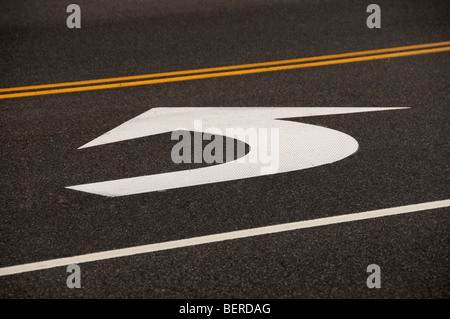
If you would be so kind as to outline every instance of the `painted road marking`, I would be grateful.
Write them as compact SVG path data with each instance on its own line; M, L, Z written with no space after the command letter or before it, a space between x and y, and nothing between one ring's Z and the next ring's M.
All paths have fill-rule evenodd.
M322 66L367 61L434 53L450 51L450 42L440 42L436 43L375 50L363 51L314 57L286 60L220 67L152 74L104 79L71 82L9 88L4 88L0 89L0 93L29 90L38 90L36 91L4 94L0 94L0 99L16 98L21 97L75 92L108 89L175 82L250 74L279 71ZM77 86L73 87L55 89L55 88L69 86ZM421 48L428 48L433 47L429 49L415 50Z
M4 276L70 265L104 260L173 249L200 245L271 234L329 225L377 218L410 213L441 208L450 207L450 199L423 203L357 213L334 216L302 221L248 229L203 236L139 246L112 250L76 256L49 260L0 268L0 276Z
M81 147L85 148L180 130L206 132L210 127L224 132L224 136L249 144L250 150L243 158L212 166L180 171L149 175L70 186L66 188L111 197L124 196L171 189L236 180L295 171L332 163L344 159L357 151L358 143L353 137L341 132L320 126L296 122L279 120L285 118L303 117L408 109L399 107L393 108L378 107L366 108L329 108L277 107L214 107L198 108L187 107L183 108L154 108L124 123ZM244 136L235 136L236 127L245 132L268 128L277 129L278 138L274 160L269 167L260 161L252 162L250 158L257 158L258 145L261 141L248 139ZM202 118L203 127L196 127L195 122ZM274 154L273 144L269 153Z
M302 58L285 60L267 62L239 65L189 70L179 71L151 74L131 76L120 77L101 79L50 84L39 85L8 88L0 88L1 93L6 92L32 90L47 88L51 88L105 83L136 80L159 77L173 76L182 75L213 72L258 67L297 63L331 59L364 55L403 51L450 45L450 41L442 42L416 45L382 49L345 53L341 54L327 55L315 57Z

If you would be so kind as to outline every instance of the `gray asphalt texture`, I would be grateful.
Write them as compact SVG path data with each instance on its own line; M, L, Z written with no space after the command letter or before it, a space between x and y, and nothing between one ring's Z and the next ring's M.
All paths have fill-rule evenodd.
M124 88L0 100L0 267L243 229L446 199L450 198L449 132L450 82L450 53L440 53L267 73ZM288 59L437 42L450 40L450 1L377 1L382 11L382 29L370 29L365 26L367 1L266 0L214 1L175 0L171 1L76 1L81 8L82 29L67 29L66 24L68 1L2 1L0 13L0 88L144 74ZM449 208L402 215L282 233L81 264L82 289L68 289L66 267L0 277L0 298L450 298ZM358 152L336 163L292 173L115 198L110 198L69 190L64 186L198 167L193 165L175 165L169 156L175 142L166 134L80 150L80 146L153 107L209 107L213 106L348 107L411 107L407 110L290 119L337 129L354 137L360 145ZM369 289L366 285L368 264L381 266L382 289Z

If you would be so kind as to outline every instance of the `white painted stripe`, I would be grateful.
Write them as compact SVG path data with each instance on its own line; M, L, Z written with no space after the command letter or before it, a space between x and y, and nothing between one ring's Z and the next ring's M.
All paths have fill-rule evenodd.
M69 265L110 259L172 249L192 246L237 239L283 232L315 227L369 219L402 214L447 207L450 207L450 199L444 200L417 204L370 211L359 213L348 214L309 220L255 228L203 236L152 244L88 254L19 265L8 267L0 268L0 276L3 276L52 268Z

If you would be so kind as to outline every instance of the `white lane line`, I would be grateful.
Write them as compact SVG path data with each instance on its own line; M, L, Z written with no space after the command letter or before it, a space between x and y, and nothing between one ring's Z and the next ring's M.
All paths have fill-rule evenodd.
M13 266L0 268L0 276L16 274L76 264L91 262L134 255L179 248L199 245L230 240L290 231L308 228L375 218L409 213L440 208L450 207L450 199L403 206L357 213L341 215L302 221L248 229L203 236L165 242L107 251L56 259Z

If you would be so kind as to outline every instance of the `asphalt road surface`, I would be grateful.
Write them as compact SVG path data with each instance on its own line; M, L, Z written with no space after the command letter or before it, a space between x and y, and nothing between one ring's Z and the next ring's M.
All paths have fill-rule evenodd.
M139 1L76 1L81 10L81 28L66 27L68 1L3 1L0 12L0 89L21 88L0 91L0 298L345 298L449 298L450 283L449 234L450 165L449 161L450 53L450 36L450 1L376 1L381 9L381 28L366 27L368 1L340 0ZM85 149L78 148L140 114L158 108L209 107L403 107L396 110L295 118L288 120L325 127L351 135L359 144L358 151L340 161L304 170L119 197L107 197L65 188L71 185L198 168L208 164L174 164L170 153L176 143L169 132ZM407 213L244 237L115 257L114 253L122 249L225 233L423 203L425 208ZM329 63L273 70L248 72L242 66L235 75L206 70L204 78L196 78L190 70L251 64L393 48L392 56L341 62L344 56L326 58ZM57 259L111 251L112 257L84 262L77 258L81 273L81 289L67 287L67 265L55 265ZM381 288L369 288L367 267L373 263L380 267ZM139 83L127 76L155 74L168 81ZM185 79L160 73L189 70ZM8 268L32 264L13 274L4 273ZM99 79L106 83L103 88L82 81ZM41 261L50 261L46 270L32 266ZM425 44L432 44L424 48L398 48ZM432 207L438 200L442 207Z

